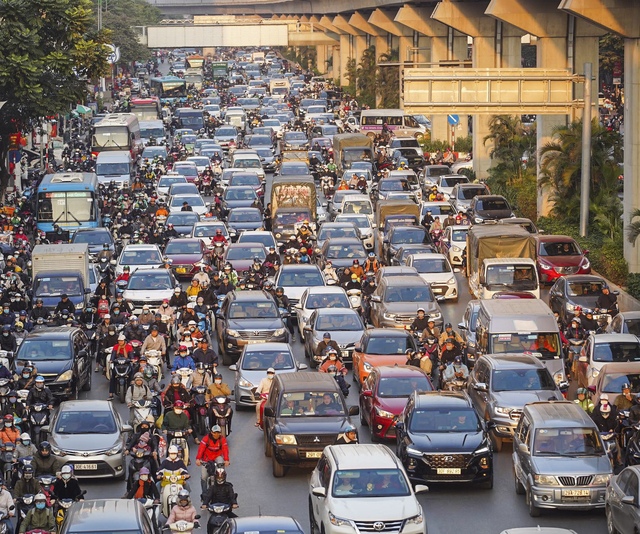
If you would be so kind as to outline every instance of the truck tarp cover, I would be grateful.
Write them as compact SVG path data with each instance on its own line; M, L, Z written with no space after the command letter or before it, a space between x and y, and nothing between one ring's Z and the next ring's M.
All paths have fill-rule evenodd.
M527 258L536 259L536 245L535 238L525 229L515 225L511 227L504 227L507 225L474 225L469 230L467 236L468 274L475 273L486 258Z
M359 147L363 148L366 147L372 149L373 147L373 141L366 135L359 133L352 133L350 134L342 134L334 135L333 142L334 149L342 149L352 147Z
M274 215L279 208L306 208L310 210L313 217L315 220L317 204L315 184L313 178L305 179L290 179L274 180L272 185L271 196L271 213Z
M420 214L420 207L415 202L409 201L389 200L379 201L376 210L376 218L377 216L376 224L378 228L383 227L387 216L394 215L414 215L418 221L419 220Z

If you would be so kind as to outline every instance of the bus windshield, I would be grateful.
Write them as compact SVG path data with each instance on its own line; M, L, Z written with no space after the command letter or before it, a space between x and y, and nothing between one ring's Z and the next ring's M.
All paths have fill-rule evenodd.
M129 135L127 127L123 126L109 126L101 127L97 124L93 139L93 147L127 149L129 148Z
M43 222L64 223L73 223L78 224L82 222L95 221L94 198L94 193L86 191L61 191L59 192L42 192L38 194L38 220Z

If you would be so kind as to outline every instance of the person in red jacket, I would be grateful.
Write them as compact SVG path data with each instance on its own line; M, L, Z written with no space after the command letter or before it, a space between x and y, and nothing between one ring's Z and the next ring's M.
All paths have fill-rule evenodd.
M207 479L209 475L207 469L207 462L213 462L220 463L224 462L225 466L229 466L229 453L228 444L225 437L221 433L221 427L215 424L211 429L210 433L203 437L199 446L196 457L196 465L201 467L201 475L202 493L206 492L207 486Z

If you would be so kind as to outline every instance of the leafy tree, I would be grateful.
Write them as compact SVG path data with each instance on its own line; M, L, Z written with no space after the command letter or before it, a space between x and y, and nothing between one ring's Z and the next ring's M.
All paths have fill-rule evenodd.
M372 108L376 108L376 87L377 83L376 78L376 69L375 47L370 47L365 49L362 55L356 71L357 81L357 97L361 106L367 105Z
M108 41L108 33L91 31L92 13L90 0L3 0L0 5L0 101L7 101L0 111L0 177L4 187L8 181L8 174L5 163L9 147L9 134L29 129L42 118L67 111L71 105L83 99L86 91L86 80L100 76L107 72L106 57L109 51L103 44Z
M357 63L356 59L352 58L348 58L347 63L345 67L345 76L348 81L348 85L343 89L351 95L356 96L357 69Z
M379 66L377 70L378 81L376 85L378 93L378 97L381 108L387 108L394 109L399 107L399 71L397 66ZM390 62L399 62L399 53L397 49L379 55L379 63Z
M600 77L606 84L611 85L613 82L613 72L617 65L622 65L624 61L624 43L622 38L616 34L608 33L600 38L599 47L599 59Z

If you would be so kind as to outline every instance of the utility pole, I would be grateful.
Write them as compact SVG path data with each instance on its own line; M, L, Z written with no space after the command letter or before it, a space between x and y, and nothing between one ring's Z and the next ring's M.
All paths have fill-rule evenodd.
M592 126L591 122L592 108L592 98L591 94L592 76L592 63L584 63L584 105L583 114L582 137L581 179L580 214L580 237L586 237L588 232L589 215L590 195L591 161L591 142Z

